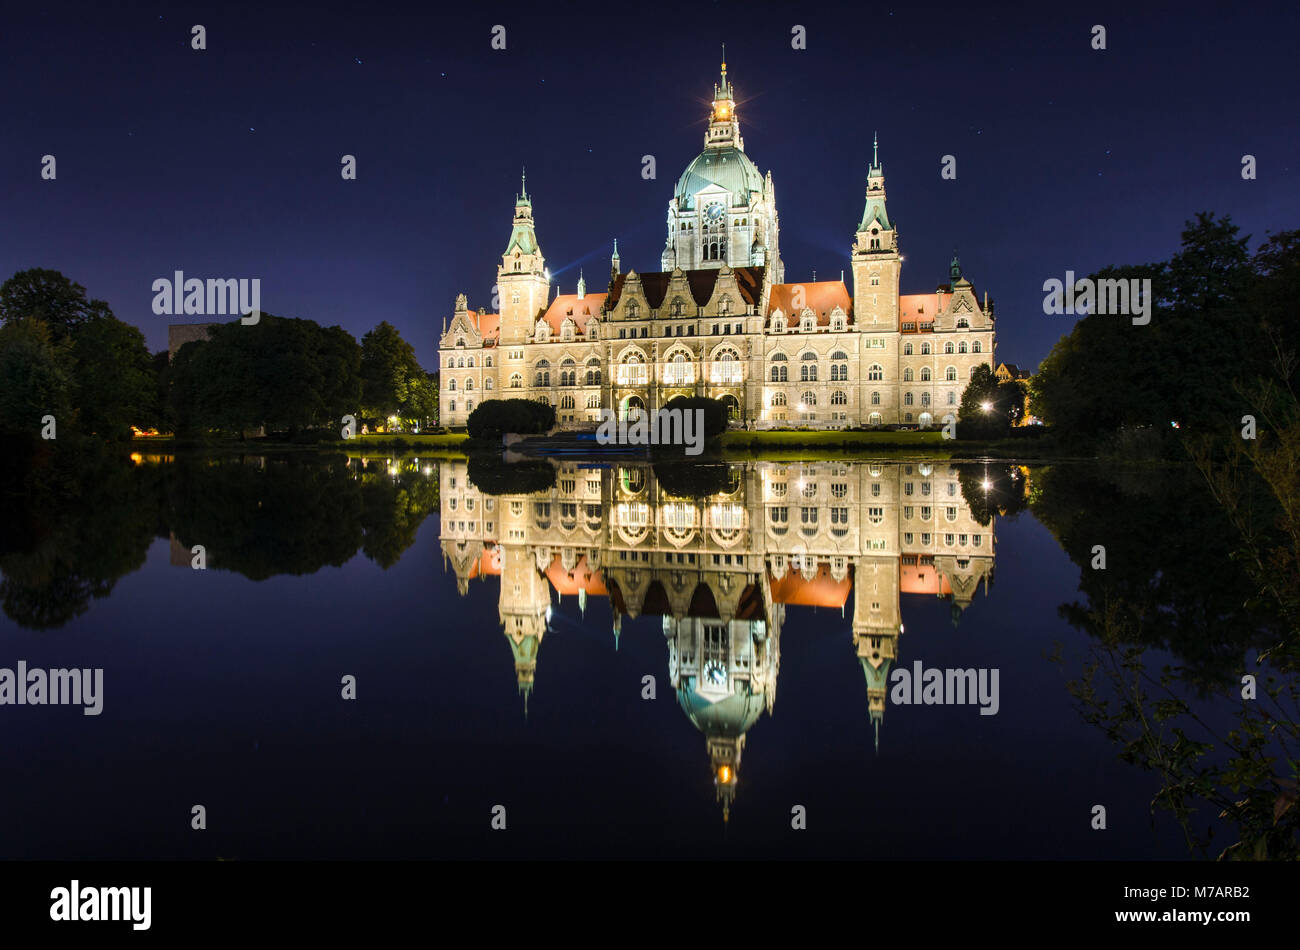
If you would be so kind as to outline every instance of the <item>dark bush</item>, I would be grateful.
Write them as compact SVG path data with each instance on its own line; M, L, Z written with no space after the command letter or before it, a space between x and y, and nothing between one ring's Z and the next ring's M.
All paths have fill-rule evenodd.
M497 456L475 455L470 457L467 467L467 475L471 483L483 493L491 495L514 494L527 494L546 491L554 487L556 480L556 468L545 460L528 461L510 464L504 462Z
M505 433L540 434L548 431L555 425L555 411L553 407L543 403L522 399L494 400L483 401L471 412L467 422L467 429L471 438L498 438Z
M699 396L690 397L678 396L669 400L664 407L669 410L679 409L685 412L700 409L704 410L704 430L705 438L714 438L727 430L728 418L726 405L720 400Z
M707 497L729 491L734 483L732 467L724 463L671 462L656 461L652 467L661 491L673 496L685 498Z

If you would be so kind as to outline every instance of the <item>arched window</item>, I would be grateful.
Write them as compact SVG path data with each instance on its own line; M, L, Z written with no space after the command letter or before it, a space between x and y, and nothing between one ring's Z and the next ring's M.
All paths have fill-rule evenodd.
M464 385L464 390L468 391L472 391L474 387L473 379L466 379Z
M464 368L465 364L464 357L461 357L458 361L457 368Z
M871 405L880 405L880 393L877 391L873 391L871 394Z
M868 424L873 426L877 426L881 425L883 421L881 413L877 412L873 412L869 415Z
M522 376L517 373L511 375L509 383L510 388L522 388Z
M949 391L947 394L947 404L950 406L956 405L956 393L953 391Z
M804 391L801 396L801 401L803 405L811 407L817 404L816 394L811 391Z
M647 380L647 367L636 352L626 354L618 368L618 384L623 385L644 385Z
M817 381L818 375L818 368L816 363L802 363L800 369L800 381Z
M484 366L489 368L493 366L493 358L490 354L484 357Z
M904 382L912 382L914 377L913 375L913 371L910 367L904 369L903 378Z
M456 392L456 379L449 379L448 384L448 390L452 392Z
M473 368L475 364L473 356L469 356L467 362L467 368Z
M586 363L586 368L585 381L587 386L596 386L601 385L602 377L599 360L595 358L589 358Z
M600 397L593 395L588 397L587 402L587 409L600 409Z
M489 377L484 380L484 389L490 391L494 388L493 378Z
M921 395L921 406L930 406L930 394L927 392L923 392Z
M956 322L956 328L969 328L969 323L968 319L963 317L964 318L959 318Z
M773 395L771 399L771 405L774 407L782 407L787 405L787 399L786 394L782 392L778 392Z
M903 351L903 355L913 355L913 347L912 343L908 342L904 344Z
M922 367L920 373L920 381L931 381L931 371L929 367Z
M913 405L913 394L910 392L906 392L904 396L903 402L905 406L909 406Z
M831 369L831 381L847 381L848 377L848 366L847 362L833 362ZM848 355L842 351L837 351L832 353L830 357L832 361L848 361Z
M955 351L954 344L950 341L944 343L944 353L951 356Z
M879 381L883 379L883 367L879 364L873 363L868 369L868 380L873 381Z
M961 354L966 354L968 351L967 343L963 340L958 347L958 352Z
M711 370L712 382L719 384L729 385L742 383L743 369L735 350L725 349L715 355Z
M837 390L832 394L831 401L832 405L847 405L848 400L846 394L842 391ZM878 394L875 394L878 398Z
M694 381L694 366L682 352L677 352L666 367L664 376L666 384L675 385L681 385L690 383Z
M981 342L977 340L973 342L972 347L972 353L981 353L982 349Z
M550 378L549 371L538 371L535 375L535 381L534 385L539 387L550 385Z
M921 355L930 355L931 351L930 343L926 342L921 344Z
M945 379L948 381L957 381L957 369L953 366L948 366L945 371Z

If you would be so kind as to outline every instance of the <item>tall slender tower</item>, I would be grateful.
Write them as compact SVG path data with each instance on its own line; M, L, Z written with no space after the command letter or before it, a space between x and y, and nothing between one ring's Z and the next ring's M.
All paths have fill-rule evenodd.
M854 577L854 610L852 633L855 648L866 679L869 715L873 725L877 752L879 745L879 730L884 714L890 669L898 654L898 641L901 630L899 598L900 591L898 555L883 557L864 555L856 559Z
M498 270L497 292L500 299L500 341L502 345L522 344L531 337L535 321L548 304L549 292L549 277L535 232L531 201L526 192L526 175L521 178L521 192L517 196L511 236Z
M878 159L878 139L873 144L873 160L868 172L865 208L851 253L851 261L854 283L854 312L857 329L864 332L880 332L897 331L901 267L896 230L887 213L883 170Z

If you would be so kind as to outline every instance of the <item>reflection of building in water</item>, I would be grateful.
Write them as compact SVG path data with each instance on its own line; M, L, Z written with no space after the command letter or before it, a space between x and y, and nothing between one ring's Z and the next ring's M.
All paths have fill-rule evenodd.
M891 665L898 658L902 594L932 594L951 600L954 624L993 569L993 529L976 522L962 494L957 468L945 464L779 463L754 462L732 465L729 483L702 499L673 495L646 465L596 469L562 463L552 490L530 495L485 496L469 482L464 462L441 464L442 548L463 595L473 577L500 575L500 619L514 655L517 681L526 698L534 680L538 650L545 633L551 594L576 595L584 611L588 596L609 598L616 644L624 617L661 616L669 654L669 680L684 711L705 736L717 793L726 814L735 793L746 732L774 703L786 606L846 607L850 591L856 590L849 632L865 676L868 708L878 746Z

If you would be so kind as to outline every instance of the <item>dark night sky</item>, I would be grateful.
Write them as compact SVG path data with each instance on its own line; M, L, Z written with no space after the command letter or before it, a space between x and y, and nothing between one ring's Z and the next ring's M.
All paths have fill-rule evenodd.
M168 318L151 313L151 283L179 269L194 277L261 277L264 311L340 324L359 337L382 318L395 324L432 368L442 319L463 290L473 307L486 306L506 241L520 166L527 164L542 249L563 292L573 292L582 265L593 290L602 289L612 239L618 237L624 269L658 270L667 202L682 168L699 152L721 43L726 42L747 154L775 180L787 280L839 277L861 210L873 130L879 130L891 215L899 224L905 293L933 290L957 247L967 275L998 301L998 358L1035 366L1074 318L1042 315L1042 281L1103 266L1161 259L1175 251L1182 223L1200 209L1230 214L1256 246L1266 231L1300 227L1295 4L1175 4L1143 10L1109 4L991 9L987 5L859 4L852 6L733 4L546 5L540 14L500 2L446 13L430 2L405 10L376 3L241 6L153 4L7 6L0 42L0 278L32 265L60 269L145 332L152 350L165 347ZM358 156L358 181L340 179L340 156ZM207 26L207 51L190 50L190 26ZM941 155L957 156L957 181L940 180ZM41 155L56 155L58 180L40 180ZM1107 26L1107 51L1090 49L1092 24ZM790 49L793 23L807 26L808 49ZM507 50L489 49L491 27L507 26ZM1258 160L1258 181L1241 180L1241 156ZM640 177L644 154L657 157L657 180Z

